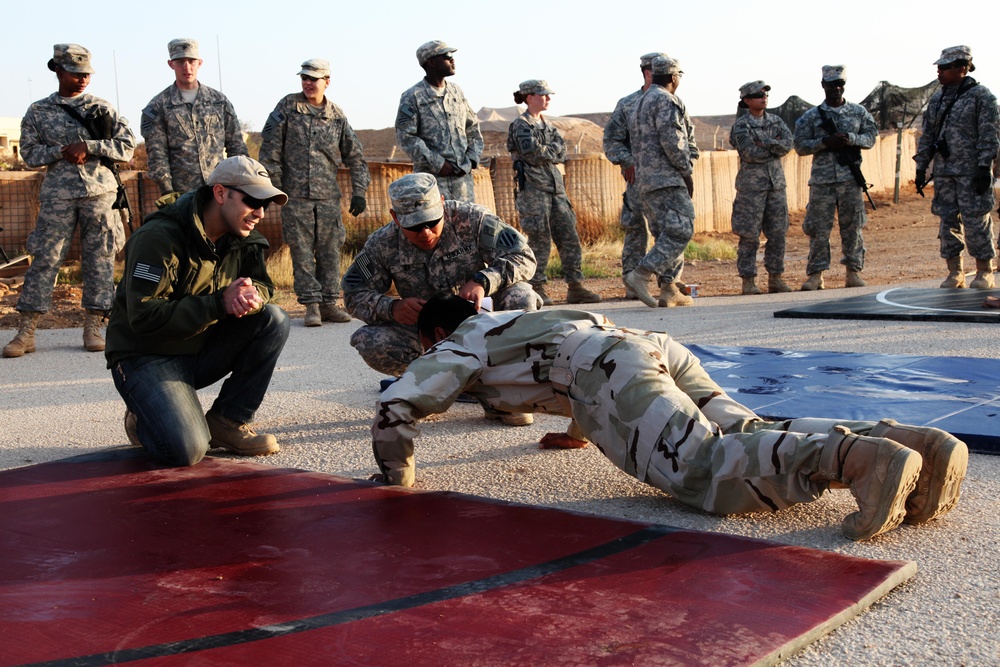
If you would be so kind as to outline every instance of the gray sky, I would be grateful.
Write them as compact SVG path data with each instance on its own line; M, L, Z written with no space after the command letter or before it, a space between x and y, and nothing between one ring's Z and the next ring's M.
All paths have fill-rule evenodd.
M55 42L75 42L92 50L96 72L88 91L117 105L137 131L141 109L174 79L167 65L167 41L178 36L198 39L204 61L200 81L227 93L241 119L257 131L282 95L300 90L296 74L302 61L318 56L332 62L332 80L327 96L341 106L356 130L392 126L400 93L423 77L414 52L425 40L442 39L457 48L455 78L474 108L512 106L511 93L523 79L546 78L556 92L549 110L556 115L612 110L617 100L641 85L637 58L648 51L664 51L681 60L685 75L679 93L693 116L734 113L740 84L762 78L772 85L772 105L796 94L815 104L821 100L820 71L823 64L846 64L848 71L847 100L860 101L881 80L908 87L926 84L937 76L933 62L944 47L967 43L973 50L977 79L1000 94L1000 49L994 12L977 17L972 10L987 3L898 2L843 0L836 2L752 2L728 0L653 3L640 14L638 2L556 2L545 0L517 3L379 1L284 3L250 0L234 3L173 1L124 5L98 0L86 4L55 0L22 3L2 40L0 116L22 116L29 103L56 90L55 76L45 68ZM630 15L609 13L608 7L629 8Z

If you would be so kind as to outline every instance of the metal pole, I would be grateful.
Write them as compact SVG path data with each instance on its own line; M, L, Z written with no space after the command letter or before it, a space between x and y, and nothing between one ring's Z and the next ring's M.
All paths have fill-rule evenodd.
M903 127L903 122L906 116L906 104L904 103L901 120L897 125L896 165L895 172L894 195L894 203L899 204L899 199L901 172L902 143Z
M221 49L218 34L217 37L217 57L219 77L219 87L220 93L223 89L222 84L221 55Z
M121 114L121 108L120 101L117 68L116 53L113 49L113 63L115 83L116 95L116 108Z

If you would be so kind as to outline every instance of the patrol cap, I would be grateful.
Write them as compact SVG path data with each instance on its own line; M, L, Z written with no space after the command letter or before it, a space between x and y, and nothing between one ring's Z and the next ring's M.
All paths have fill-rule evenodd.
M519 84L519 93L526 96L530 94L541 95L551 95L555 92L550 88L545 80L537 80L533 79L524 81Z
M436 56L451 53L458 50L449 46L445 42L438 40L434 40L423 44L417 49L416 56L419 64L423 66L427 61Z
M972 63L972 55L970 46L960 45L947 48L943 50L939 59L932 64L937 65L943 65L951 63L958 60L964 60L969 62L969 72L974 71L975 67Z
M650 68L652 64L653 59L657 57L669 57L666 53L660 52L651 52L644 55L640 56L640 68Z
M426 173L414 173L403 176L389 185L388 192L391 202L391 209L395 212L398 223L404 228L408 228L442 218L444 213L442 199L434 176Z
M304 75L319 79L320 78L330 78L330 63L326 59L316 59L309 59L301 64L301 69L297 74L301 76Z
M651 67L653 76L654 75L683 74L678 60L665 56L657 56L652 59Z
M53 57L48 61L47 68L54 72L57 66L68 72L80 74L90 74L94 73L91 63L91 51L77 44L54 44L53 49Z
M200 59L198 43L196 40L188 38L179 38L170 41L168 44L169 60L186 59Z
M246 156L234 156L221 161L212 172L208 179L207 184L211 186L218 185L227 186L241 190L246 194L257 199L266 200L273 200L280 205L287 204L288 196L283 192L273 186L268 173L261 163Z
M770 91L771 87L761 80L756 80L758 81L749 82L742 85L739 90L741 99L757 93Z
M846 67L843 65L827 65L822 67L822 82L845 81L846 83Z

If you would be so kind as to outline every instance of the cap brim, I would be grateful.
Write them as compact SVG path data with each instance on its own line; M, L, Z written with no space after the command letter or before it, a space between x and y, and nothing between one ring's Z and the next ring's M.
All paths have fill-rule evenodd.
M442 218L444 213L443 202L439 200L435 205L429 207L409 214L403 215L397 214L397 218L400 224L403 228L407 228L427 222Z
M252 184L250 185L240 185L239 189L248 195L257 199L266 200L272 200L279 205L283 206L287 203L288 197L284 192L272 186L268 186L260 184Z

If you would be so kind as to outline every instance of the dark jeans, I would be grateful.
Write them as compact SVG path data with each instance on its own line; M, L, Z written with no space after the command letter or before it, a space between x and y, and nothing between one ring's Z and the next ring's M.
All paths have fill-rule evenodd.
M280 307L267 305L259 313L241 318L227 317L211 327L203 350L193 355L144 355L127 358L115 364L111 371L116 388L128 407L138 418L137 436L149 453L171 465L186 466L198 463L209 449L210 434L196 391L217 382L228 374L212 407L215 413L241 423L250 423L265 394L278 358L289 335L289 317Z

